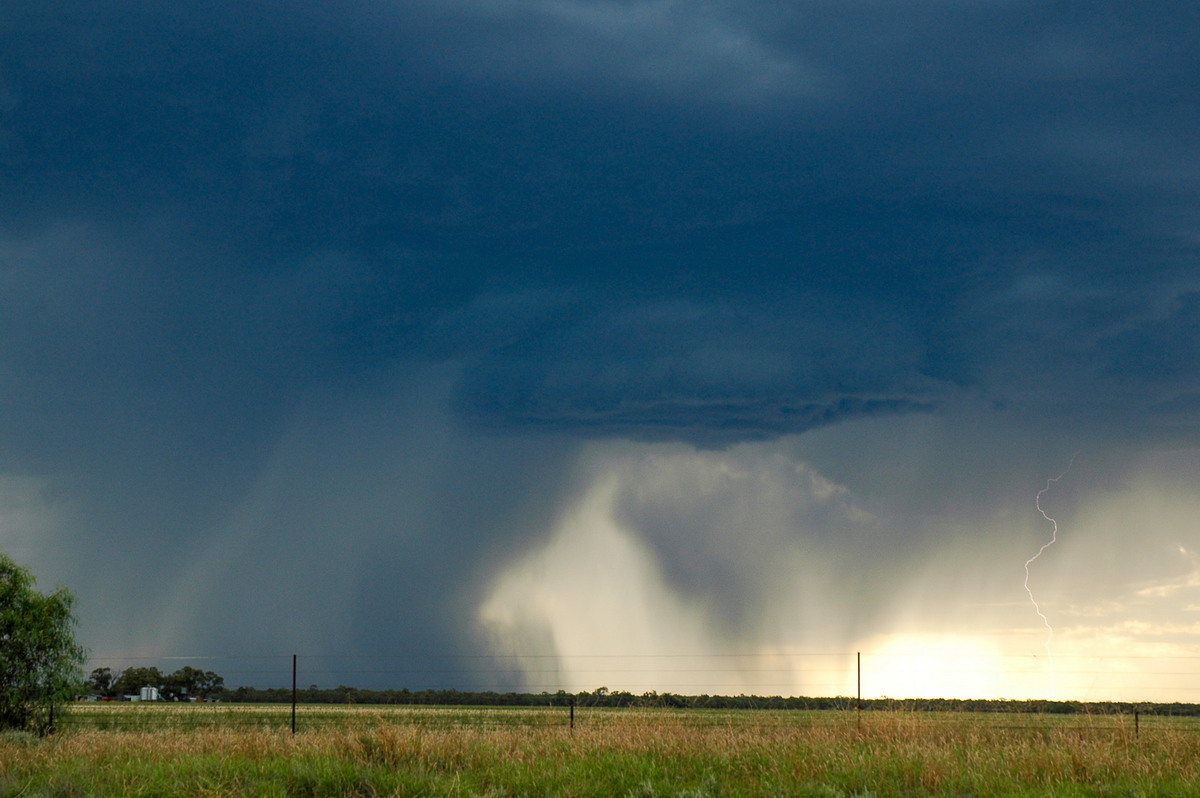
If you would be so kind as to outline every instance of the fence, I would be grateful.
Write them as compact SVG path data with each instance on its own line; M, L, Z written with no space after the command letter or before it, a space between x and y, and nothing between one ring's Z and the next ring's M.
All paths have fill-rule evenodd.
M1038 657L950 657L933 653L772 651L751 653L646 655L612 654L568 657L536 655L463 655L416 660L387 655L329 656L308 655L128 657L114 654L92 658L89 668L156 668L164 675L186 666L219 673L228 685L220 704L178 715L162 707L142 713L115 714L107 708L77 707L63 723L94 728L140 728L148 724L285 726L293 729L353 721L344 711L329 715L330 704L381 705L467 705L524 710L490 715L481 708L463 716L444 711L423 716L409 712L404 722L421 724L554 725L572 721L575 709L652 709L690 707L710 710L753 709L893 710L942 709L1030 714L1048 712L1141 717L1200 714L1200 656ZM289 706L256 709L248 704L267 702Z
M642 705L624 708L565 705L552 707L499 707L300 705L294 715L289 705L155 704L120 703L73 705L59 721L57 732L103 731L145 733L241 730L299 734L317 731L368 732L383 726L403 727L415 733L529 731L568 735L581 731L596 732L619 728L654 733L667 733L681 730L722 732L735 730L766 735L785 736L822 731L831 732L913 731L930 736L972 731L1036 733L1045 736L1057 733L1101 737L1119 735L1134 738L1161 733L1200 734L1200 717L1174 715L1154 708L1068 714L1029 711L947 712L905 711L902 703L867 701L860 711L852 703L838 710L667 709Z

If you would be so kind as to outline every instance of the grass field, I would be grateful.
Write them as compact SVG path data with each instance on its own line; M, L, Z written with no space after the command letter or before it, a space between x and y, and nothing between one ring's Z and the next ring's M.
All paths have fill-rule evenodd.
M1142 717L1136 731L1132 717L1004 714L795 711L628 709L580 709L572 730L566 709L370 707L301 707L293 736L290 708L277 706L124 704L76 706L53 738L0 737L0 796L319 796L690 796L1127 795L1200 796L1200 727L1195 719Z

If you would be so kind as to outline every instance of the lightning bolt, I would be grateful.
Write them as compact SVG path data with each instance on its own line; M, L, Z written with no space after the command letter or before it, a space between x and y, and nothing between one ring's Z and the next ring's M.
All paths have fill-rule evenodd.
M1029 584L1030 572L1030 565L1040 557L1045 550L1057 542L1058 525L1055 519L1049 516L1041 505L1041 500L1044 495L1071 470L1078 453L1072 457L1066 469L1057 476L1047 480L1045 485L1036 495L1035 504L1039 513L1051 524L1052 532L1050 540L1043 544L1034 555L1024 562L1025 577L1024 582L1024 588L1035 611L1042 621L1047 631L1044 647L1047 655L1052 698L1056 689L1055 682L1055 670L1051 645L1054 635L1054 630L1048 618L1039 605Z

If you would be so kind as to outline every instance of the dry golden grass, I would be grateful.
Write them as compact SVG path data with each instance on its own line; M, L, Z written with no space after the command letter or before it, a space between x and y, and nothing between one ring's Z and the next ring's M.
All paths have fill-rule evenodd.
M48 740L0 738L0 795L62 794L101 795L776 795L1017 795L1200 794L1200 728L1181 719L1154 719L1135 734L1130 718L1111 717L984 716L865 713L860 722L853 714L674 710L588 710L571 731L561 710L323 709L308 714L309 726L293 736L284 723L267 728L247 722L225 726L134 731L88 730L81 726ZM268 710L254 707L248 714L228 714L244 721ZM191 707L170 709L190 719Z

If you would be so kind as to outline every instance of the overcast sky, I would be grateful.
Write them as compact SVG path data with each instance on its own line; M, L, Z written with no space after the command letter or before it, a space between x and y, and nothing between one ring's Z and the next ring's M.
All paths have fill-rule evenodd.
M113 667L134 656L345 655L309 682L368 681L362 657L434 674L381 676L382 681L582 689L623 684L583 655L631 655L630 689L687 689L675 666L645 656L774 653L782 672L732 664L702 675L738 692L845 692L844 674L801 655L944 649L981 677L959 691L1067 694L1072 660L1092 698L1108 689L1093 654L1200 656L1200 268L1200 11L1194 2L1093 2L546 0L171 3L8 0L0 20L0 549L78 596L82 641ZM514 654L512 673L438 674L448 656ZM1024 564L1053 533L1060 537L1029 569L1055 640L1051 641L1024 588Z

